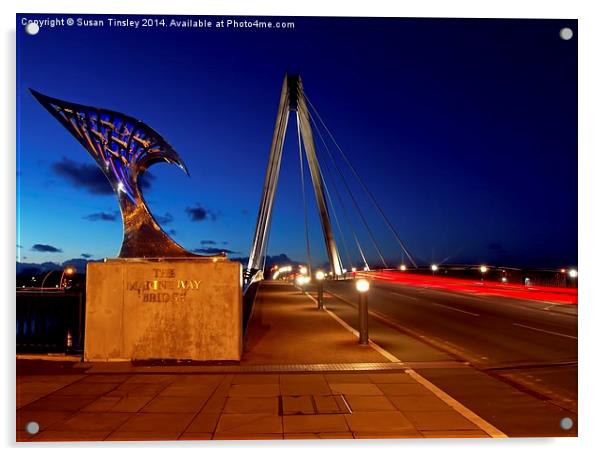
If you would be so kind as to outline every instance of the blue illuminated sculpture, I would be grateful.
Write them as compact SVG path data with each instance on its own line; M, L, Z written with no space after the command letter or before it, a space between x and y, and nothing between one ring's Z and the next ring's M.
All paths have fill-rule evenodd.
M176 164L188 175L187 169L177 152L154 130L142 122L119 112L72 103L46 96L31 89L34 96L82 145L95 160L107 178L117 195L123 220L124 236L119 257L126 258L197 257L174 241L164 232L148 210L139 186L139 178L153 163L164 162Z

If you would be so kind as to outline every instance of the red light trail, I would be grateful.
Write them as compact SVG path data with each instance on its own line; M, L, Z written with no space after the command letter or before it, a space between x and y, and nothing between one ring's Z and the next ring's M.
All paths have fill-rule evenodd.
M358 277L363 277L421 288L430 288L461 292L470 294L496 296L533 300L550 301L565 304L578 304L578 292L576 288L566 288L539 286L527 286L515 284L500 284L486 281L462 279L389 271L380 271L378 272L358 272L354 274Z

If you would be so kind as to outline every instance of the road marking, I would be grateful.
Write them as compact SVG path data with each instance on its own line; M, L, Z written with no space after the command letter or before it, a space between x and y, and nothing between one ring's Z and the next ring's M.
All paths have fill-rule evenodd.
M438 303L431 302L433 303L430 304L437 306L460 312L471 315L477 317L481 316L480 315L475 313L463 310L450 306Z
M412 296L411 296L396 292L391 291L390 293L400 296L404 298L408 298L409 299L418 301L420 299Z
M578 340L578 337L573 336L562 333L546 330L539 328L529 326L518 323L513 323L513 325L540 332L567 338Z
M460 414L465 418L473 423L490 436L494 438L507 438L508 436L490 423L479 416L435 385L411 368L407 368L405 372L440 399ZM369 345L392 362L400 363L404 364L401 360L369 339ZM331 311L324 307L325 311L345 328L357 337L359 333L339 317ZM317 302L309 293L304 292L312 301Z
M496 438L507 438L507 435L487 421L476 414L425 378L412 369L409 369L405 372L451 407L467 419L476 425L490 436Z

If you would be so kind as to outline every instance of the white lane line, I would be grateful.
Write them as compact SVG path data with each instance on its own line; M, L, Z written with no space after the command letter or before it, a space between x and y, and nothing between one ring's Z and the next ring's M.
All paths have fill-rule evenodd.
M418 298L404 294L392 291L391 292L391 293L399 296L405 298L418 301L420 299Z
M435 385L412 369L409 369L405 372L443 401L467 419L476 425L486 433L493 438L507 438L507 435L490 423L479 416L439 388Z
M442 390L411 368L408 368L404 371L410 376L457 412L477 426L491 437L496 438L507 438L508 436L489 422L482 418ZM369 339L370 346L391 361L404 364L401 360ZM343 320L331 311L324 307L325 311L345 328L356 336L359 336L358 332L349 325ZM307 292L305 292L310 299L317 303L317 300ZM334 294L329 292L332 296Z
M529 326L518 323L513 323L513 325L540 332L558 336L572 339L577 340L579 338L574 336L547 330L546 330L539 328Z
M438 303L431 302L433 303L430 304L437 306L463 313L468 314L479 318L480 314L475 313L459 309L455 307L450 306Z

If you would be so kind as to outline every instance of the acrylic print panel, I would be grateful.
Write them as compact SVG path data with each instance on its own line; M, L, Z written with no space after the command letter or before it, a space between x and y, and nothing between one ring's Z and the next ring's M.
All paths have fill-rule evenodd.
M553 20L75 15L18 14L17 19L17 262L16 319L17 383L16 438L20 441L235 439L576 437L577 433L577 334L578 298L577 231L577 20Z

